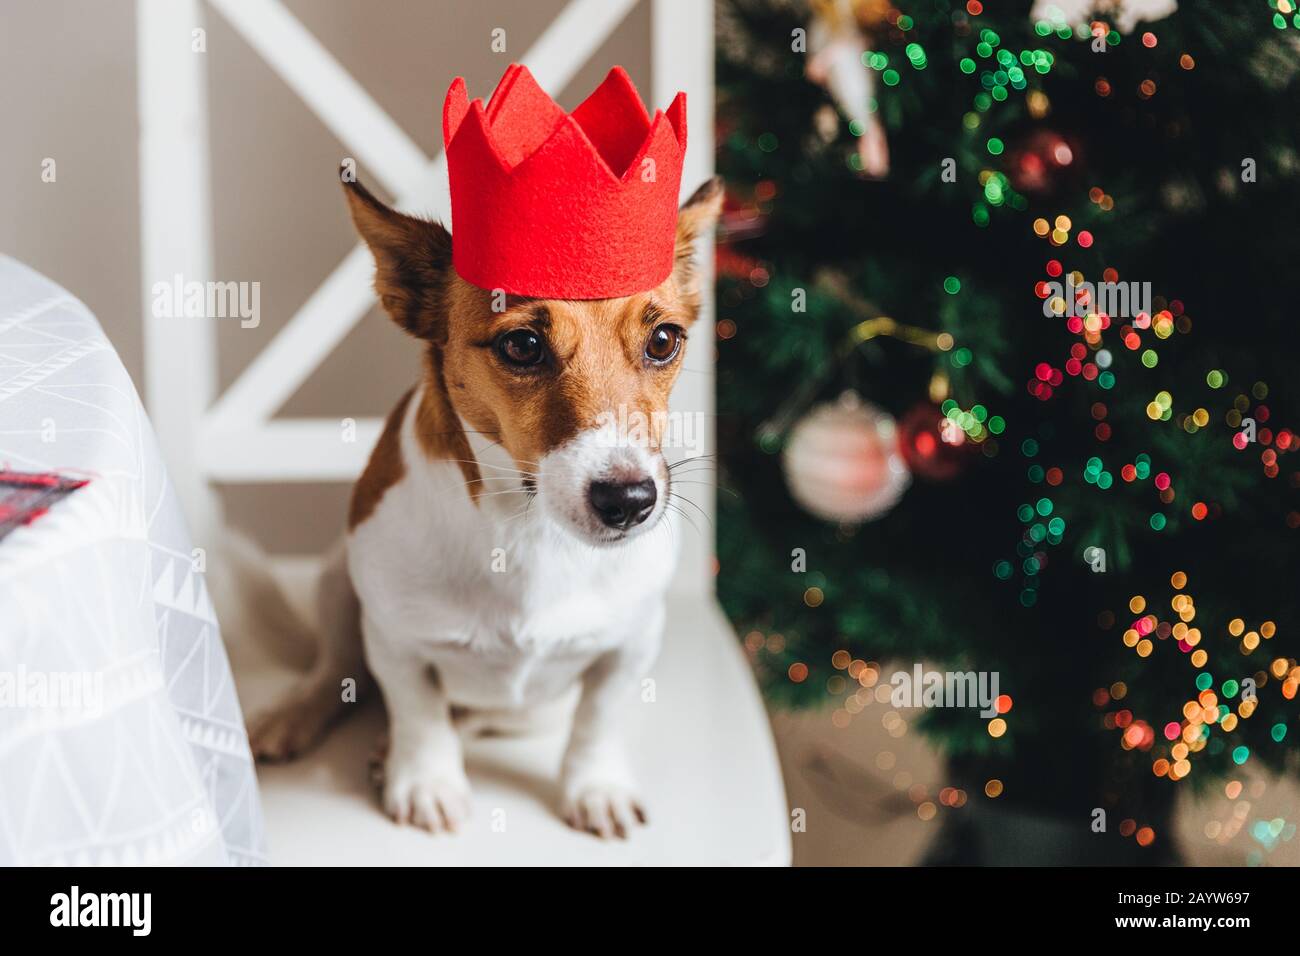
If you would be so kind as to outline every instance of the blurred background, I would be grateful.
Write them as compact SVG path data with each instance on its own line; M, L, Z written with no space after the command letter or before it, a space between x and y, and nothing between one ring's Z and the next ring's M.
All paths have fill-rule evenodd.
M1022 3L732 0L718 5L718 166L732 187L719 260L719 443L724 471L719 520L719 593L776 706L809 708L843 732L832 756L806 758L799 783L861 781L846 808L936 829L929 862L1173 863L1295 861L1296 790L1273 780L1297 767L1296 593L1289 585L1297 535L1295 337L1276 225L1297 213L1299 17L1288 1L1234 4L1165 0ZM917 667L999 676L996 714L949 706L904 713L890 696L892 678ZM919 734L944 760L938 772L909 752Z
M795 825L794 862L809 865L1036 862L1300 863L1296 785L1296 467L1288 458L1299 413L1285 228L1300 218L1295 104L1300 26L1287 0L1211 2L1031 3L717 0L716 163L730 190L717 250L716 337L692 340L693 361L717 368L718 494L716 587L768 699ZM70 289L96 313L142 392L146 390L136 6L128 0L7 2L0 39L0 103L0 248ZM236 380L356 243L335 179L340 157L353 154L221 14L204 17L214 275L261 282L261 324L216 323L217 393ZM567 8L563 1L368 3L286 0L282 4L349 71L427 157L440 152L439 97L456 74L478 95ZM417 369L417 350L373 308L275 412L280 418L361 419L385 414ZM349 481L216 483L223 518L281 557L318 554L339 534ZM645 94L656 87L653 0L633 3L555 98L570 109L618 63ZM890 703L890 676L915 667L999 673L1005 700L992 720L968 709L919 710ZM1086 299L1071 317L1051 288L1076 269L1081 279L1150 282L1155 297L1146 316L1100 316ZM48 157L57 157L57 188L38 179ZM387 200L396 198L361 165L360 177ZM1247 418L1259 429L1252 443L1234 445ZM1104 839L1089 829L1096 808L1108 815ZM509 36L505 56L486 41L500 27Z

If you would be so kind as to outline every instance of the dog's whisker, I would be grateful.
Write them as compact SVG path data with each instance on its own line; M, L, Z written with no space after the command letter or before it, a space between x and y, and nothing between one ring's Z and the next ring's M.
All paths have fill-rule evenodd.
M536 497L536 494L529 494L527 501L523 508L518 512L502 521L501 524L503 525L511 523L516 520L527 515Z
M668 483L670 484L686 477L692 477L692 479L715 480L718 476L718 472L703 470L694 470L690 471L674 471L668 473Z
M680 474L675 473L668 475L668 485L670 486L685 478L689 478L694 480L717 481L717 475L712 472L702 472L688 471Z
M522 486L493 489L489 486L483 486L489 489L481 491L473 492L472 496L476 498L485 498L500 495L529 493L528 489ZM484 479L469 483L472 486L491 479ZM499 479L502 480L515 480L513 479Z
M522 476L531 476L532 473L526 470L497 465L469 460L453 459L439 459L442 461L452 463L458 463L475 464L480 467L493 469L515 475Z
M488 463L483 462L473 459L439 458L441 462L476 465L480 467L492 468L496 470L509 472L521 476L535 478L534 474L526 470Z
M505 518L500 522L502 526L510 524L519 519L527 514L529 506L526 505L517 512Z
M527 509L525 508L504 519L499 523L502 528L512 524L525 515ZM511 545L517 544L518 539L518 535L510 540Z
M731 488L719 485L715 482L702 481L696 480L683 480L674 478L672 482L672 486L681 485L698 485L712 488L718 491L729 494L739 499L741 497L739 493Z
M675 542L672 531L672 522L664 520L660 520L656 522L655 527L651 529L650 536L658 535L662 529L667 536L671 547Z
M716 530L712 520L708 514L701 506L682 495L671 495L672 500L690 505L697 510L709 525L711 530Z
M672 510L693 527L697 534L703 535L701 530L691 517L690 515L672 503L666 503L665 507Z
M487 492L474 496L478 499L482 499L504 495L510 495L527 494L526 489L518 488Z
M671 469L687 463L708 461L718 458L717 453L712 453L693 456L669 463L668 466Z

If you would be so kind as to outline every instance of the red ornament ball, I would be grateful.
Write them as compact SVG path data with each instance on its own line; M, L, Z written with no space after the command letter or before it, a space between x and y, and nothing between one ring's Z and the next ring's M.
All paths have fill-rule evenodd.
M945 481L954 478L964 469L973 445L962 430L944 416L938 406L928 402L922 402L910 410L903 418L898 427L898 450L912 474L930 481Z
M1078 158L1078 146L1054 130L1037 129L1007 149L1006 172L1013 186L1022 192L1039 194L1053 191L1064 174L1074 167Z

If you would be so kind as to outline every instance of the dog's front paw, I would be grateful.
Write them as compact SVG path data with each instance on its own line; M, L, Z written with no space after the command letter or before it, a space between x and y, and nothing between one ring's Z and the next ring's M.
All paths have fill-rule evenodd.
M456 832L468 821L471 811L469 782L462 771L431 772L420 769L395 766L391 760L385 769L383 800L384 810L397 824L411 824L433 833Z
M621 784L590 783L579 787L566 788L562 814L570 826L604 838L615 837L625 839L636 825L647 823L647 817L639 799L631 789Z

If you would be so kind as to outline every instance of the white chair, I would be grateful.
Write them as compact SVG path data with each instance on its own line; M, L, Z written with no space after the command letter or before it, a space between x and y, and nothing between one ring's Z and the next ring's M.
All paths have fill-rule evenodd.
M664 651L653 672L654 700L631 703L631 747L651 822L625 842L605 842L567 828L559 817L556 772L564 736L478 739L467 746L476 815L466 833L440 838L392 824L379 810L368 770L369 756L383 723L382 709L372 704L339 727L320 748L293 764L259 770L272 861L281 864L789 864L789 818L768 719L746 661L713 596L710 527L712 499L698 494L705 517L699 532L682 528L683 558L671 596ZM359 421L356 443L340 444L335 420L275 419L274 413L372 304L370 255L358 244L231 387L217 395L213 323L145 318L146 383L151 417L197 537L206 541L222 520L210 482L351 480L358 474L379 430L379 421ZM203 60L175 41L204 21L199 0L138 0L143 276L146 303L154 283L179 273L191 278L212 277ZM428 159L355 80L277 0L209 0L209 5L229 22L404 207L448 211L443 158ZM653 103L667 103L678 88L687 90L691 142L682 184L691 190L712 172L713 4L696 0L643 0L652 4ZM521 59L547 89L562 88L638 0L571 0ZM231 653L246 714L293 676L256 648L234 646ZM697 344L674 396L674 410L712 414L712 354ZM706 347L713 335L710 303L693 338ZM295 564L286 575L299 597L311 565Z
M271 861L276 864L461 865L787 865L790 859L790 834L785 799L767 716L734 635L712 597L673 593L662 654L649 676L654 682L654 701L629 698L628 743L650 821L624 841L606 841L572 830L559 818L557 774L565 729L536 737L479 737L466 741L467 765L473 789L474 816L465 830L453 836L435 836L390 822L380 811L370 767L386 719L378 702L362 704L317 748L295 762L258 768ZM230 650L245 713L269 701L296 676L255 648L236 646ZM298 562L279 568L293 595L305 604L312 563Z

